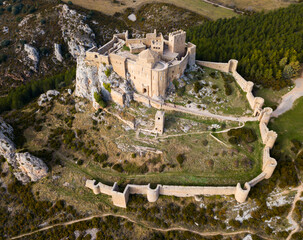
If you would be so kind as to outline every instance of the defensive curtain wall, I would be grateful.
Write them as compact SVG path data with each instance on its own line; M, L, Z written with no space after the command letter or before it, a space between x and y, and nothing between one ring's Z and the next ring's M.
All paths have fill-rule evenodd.
M86 180L86 187L90 188L96 194L102 193L112 196L113 205L126 208L130 193L131 194L140 194L147 195L148 202L154 202L158 200L159 195L163 195L181 197L191 197L199 195L234 195L236 200L241 203L246 201L248 195L251 188L264 179L269 179L272 175L277 165L277 161L270 156L270 150L273 146L277 137L277 133L268 129L267 125L270 119L273 110L267 107L263 109L262 108L265 99L258 97L254 97L252 93L253 83L244 79L236 70L238 61L236 60L231 60L227 63L219 63L200 61L196 61L197 65L208 67L224 72L231 73L241 88L245 93L251 107L254 112L253 114L258 117L259 124L262 141L264 145L262 171L259 175L250 181L245 183L243 189L239 183L235 186L212 186L177 186L159 185L154 189L150 188L150 184L146 185L138 185L128 184L122 193L119 190L116 182L112 187L101 183L97 184L95 180ZM134 96L134 100L151 105L155 108L173 110L174 106L168 106L159 102L138 94ZM189 110L188 113L193 114Z

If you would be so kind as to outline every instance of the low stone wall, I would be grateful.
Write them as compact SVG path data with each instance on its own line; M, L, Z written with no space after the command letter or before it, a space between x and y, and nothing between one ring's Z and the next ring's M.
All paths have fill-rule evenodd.
M277 165L277 161L270 156L270 150L273 146L277 137L277 133L268 129L267 125L273 111L271 108L262 108L265 99L258 97L254 97L252 93L253 83L245 80L241 75L236 72L237 64L237 60L231 60L227 63L217 63L201 61L195 61L199 65L209 67L225 72L230 72L233 76L243 91L247 93L246 95L251 107L254 111L254 115L259 117L258 118L261 136L263 142L265 146L263 150L263 157L262 172L256 177L244 185L243 189L239 183L235 186L210 187L188 186L179 186L157 185L156 189L151 189L150 184L146 185L127 185L123 192L120 193L116 182L112 187L101 183L95 184L95 180L86 180L86 187L92 189L95 194L103 193L112 196L113 205L126 208L129 197L129 194L140 194L147 195L148 202L154 202L158 199L159 195L175 196L180 197L191 197L199 195L234 195L236 200L241 203L246 201L248 195L251 188L264 179L269 179L272 175ZM145 105L154 107L158 109L178 111L198 115L197 113L181 107L165 103L134 93L134 100L145 104Z

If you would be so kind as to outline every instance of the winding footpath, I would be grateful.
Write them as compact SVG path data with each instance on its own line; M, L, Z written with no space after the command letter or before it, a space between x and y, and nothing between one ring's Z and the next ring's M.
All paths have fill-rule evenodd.
M295 87L289 92L282 97L282 101L281 102L277 108L272 114L273 117L277 117L281 115L287 111L291 109L295 101L296 100L301 97L303 96L303 76L302 76L294 81L295 85Z
M164 232L175 231L186 231L202 236L215 236L219 235L226 236L232 236L240 234L257 234L253 231L249 230L244 230L229 232L213 231L215 232L201 232L182 227L174 227L165 229L161 228L152 227L141 222L138 222L134 220L129 217L123 215L107 213L107 214L96 215L84 218L71 221L62 223L54 224L34 231L16 236L9 239L20 239L20 238L29 236L39 232L45 231L59 226L66 226L71 225L75 223L91 220L94 218L101 218L110 216L122 218L135 224L140 224L142 227L156 231ZM271 238L267 238L263 236L261 237L268 240Z

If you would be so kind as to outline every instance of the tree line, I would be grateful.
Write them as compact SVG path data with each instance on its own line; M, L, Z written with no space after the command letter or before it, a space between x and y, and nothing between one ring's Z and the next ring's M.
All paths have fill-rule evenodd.
M285 8L265 13L257 13L252 16L246 16L236 17L229 19L222 19L212 22L206 22L202 25L190 28L187 32L188 40L197 45L197 58L209 61L226 62L230 59L239 59L238 72L246 78L246 79L262 85L265 87L271 87L274 89L280 89L290 84L290 79L298 74L300 68L300 64L303 60L303 4L296 4Z
M46 77L42 79L37 80L33 80L23 85L17 87L9 92L7 96L0 98L0 112L7 111L14 109L19 109L41 94L49 90L54 89L59 89L65 86L71 85L72 81L75 79L76 73L76 68L74 67L64 72L57 74L53 76Z

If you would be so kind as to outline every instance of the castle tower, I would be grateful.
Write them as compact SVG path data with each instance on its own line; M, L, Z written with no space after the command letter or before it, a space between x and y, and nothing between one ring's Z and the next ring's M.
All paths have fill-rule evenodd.
M241 186L239 182L236 187L235 198L239 203L242 203L246 201L248 195L251 188L249 184L246 182L244 186L244 188L243 190Z
M156 115L155 116L155 127L154 129L157 133L162 134L163 134L164 130L164 126L165 118L164 116L165 112L163 111L157 111Z
M182 30L178 30L180 31L176 31L169 34L169 50L172 52L178 53L182 56L184 55L186 46L186 32Z

